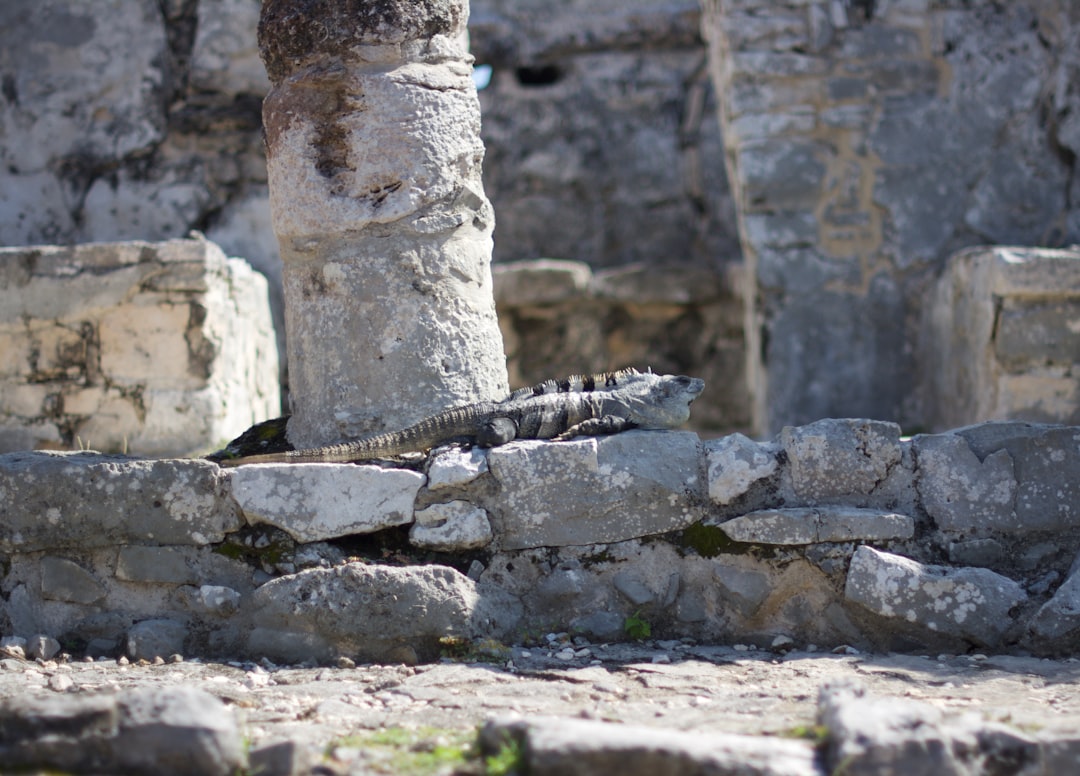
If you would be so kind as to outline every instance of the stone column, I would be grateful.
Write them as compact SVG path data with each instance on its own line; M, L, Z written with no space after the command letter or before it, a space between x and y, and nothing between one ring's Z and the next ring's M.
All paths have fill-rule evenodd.
M503 397L507 391L505 360L493 302L490 267L494 217L481 183L480 112L466 45L467 0L265 0L259 27L259 46L272 86L263 107L273 225L281 248L293 416L288 435L294 446L310 446L401 427L447 406Z

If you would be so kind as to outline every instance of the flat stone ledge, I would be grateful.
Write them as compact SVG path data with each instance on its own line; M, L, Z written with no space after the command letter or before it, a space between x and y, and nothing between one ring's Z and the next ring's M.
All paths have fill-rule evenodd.
M227 533L237 530L241 524L237 510L227 493L225 473L215 464L206 461L177 459L147 460L94 453L29 452L0 455L0 551L19 552L65 548L88 548L130 544L206 545L222 541Z
M299 542L312 542L375 531L412 522L416 494L425 481L424 475L408 470L346 464L263 464L238 467L232 471L232 493L249 524L268 524L283 529Z
M837 507L833 508L793 508L757 511L719 524L720 529L733 541L770 545L803 545L833 542L901 540L914 537L914 520L909 516L866 509Z
M537 776L562 776L566 774L621 774L625 776L651 776L687 773L712 774L739 774L743 776L818 776L813 747L807 742L715 732L707 735L590 720L535 717L522 720L493 720L485 724L480 733L481 748L493 755L509 740L517 741L521 749L527 773Z
M703 518L702 447L695 433L668 431L630 431L606 437L578 439L565 442L523 441L491 449L487 464L499 488L492 515L498 546L505 550L609 543L682 529Z

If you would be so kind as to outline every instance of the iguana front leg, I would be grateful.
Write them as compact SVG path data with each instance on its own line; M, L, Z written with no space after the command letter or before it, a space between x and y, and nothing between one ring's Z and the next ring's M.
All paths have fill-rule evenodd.
M569 428L564 432L553 437L554 441L564 441L579 436L608 435L635 428L636 424L626 418L613 415L606 415L599 418L588 419Z
M512 419L505 417L495 417L483 423L477 433L476 438L478 446L485 448L506 444L516 438L518 429L516 424Z

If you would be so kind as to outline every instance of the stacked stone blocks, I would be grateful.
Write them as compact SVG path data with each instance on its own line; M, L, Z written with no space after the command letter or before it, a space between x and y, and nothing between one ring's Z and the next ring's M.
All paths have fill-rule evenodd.
M1069 121L1071 95L1053 84L1069 82L1073 66L1066 43L1071 25L1052 2L964 8L928 0L867 4L800 2L764 5L754 0L704 1L703 32L709 42L712 75L718 91L728 164L748 269L747 352L756 431L773 434L782 426L845 413L892 419L911 425L925 422L917 376L936 355L914 350L929 285L954 250L981 243L1060 245L1077 239L1072 159L1079 141Z
M1080 249L1057 250L1002 246L970 249L954 255L934 288L923 326L921 348L927 355L927 367L923 376L927 425L932 428L956 427L988 419L1013 419L1046 422L1076 423L1080 416Z
M442 637L514 639L525 630L560 628L607 641L625 639L627 617L646 618L656 636L769 646L778 638L826 647L896 650L1028 650L1055 655L1074 649L1080 634L1075 528L1080 518L1080 494L1069 475L1080 470L1080 428L1019 423L990 423L941 434L902 438L896 424L864 420L828 420L790 429L764 444L736 434L704 443L689 432L637 432L560 443L524 441L491 450L438 450L421 470L333 464L247 466L225 471L206 461L146 461L88 453L20 453L0 457L0 556L5 557L0 627L24 638L40 635L76 640L91 654L160 651L254 656L295 662L338 657L412 662L436 656Z
M217 246L200 238L159 243L130 242L0 249L0 450L89 447L151 455L178 455L211 449L257 421L280 414L276 343L268 306L266 280L240 259L227 259Z

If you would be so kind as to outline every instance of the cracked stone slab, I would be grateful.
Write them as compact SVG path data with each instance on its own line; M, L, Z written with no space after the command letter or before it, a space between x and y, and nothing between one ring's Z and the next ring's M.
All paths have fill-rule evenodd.
M232 473L232 493L249 524L265 523L280 528L302 544L356 534L364 534L412 522L416 495L424 480L424 475L414 471L347 464L271 464L236 468Z
M896 423L859 419L825 419L801 427L785 427L778 438L789 459L793 489L800 497L813 500L870 493L888 478L895 466L901 462L900 428Z
M241 524L235 505L227 494L227 476L216 464L199 460L146 460L94 453L25 452L0 455L0 551L17 552L65 548L89 548L141 543L201 546L222 541L226 533L237 530Z
M908 516L876 510L841 507L825 508L802 507L755 511L719 524L719 528L733 541L772 545L803 545L828 542L877 541L908 539L914 537L914 519Z
M964 437L954 434L916 436L912 443L919 470L916 487L924 508L941 530L953 534L976 535L994 531L1015 531L1024 528L1014 511L1017 489L1013 459L1007 450L999 449L981 458L975 454Z
M862 546L857 549L851 561L844 594L846 599L859 604L881 616L917 625L935 633L990 647L999 645L1005 632L1013 623L1010 610L1027 599L1026 593L1015 581L987 569L979 568L956 568L923 564L911 559Z
M630 431L606 437L580 439L567 442L523 441L492 449L488 455L488 466L498 485L499 508L491 510L498 540L502 550L608 543L685 528L703 517L704 492L703 451L696 433L668 431Z
M985 462L995 455L1006 453L1014 460L1016 483L1015 511L1017 531L1070 531L1080 526L1080 427L1030 423L1012 422L1008 423L984 423L957 430L955 434L965 439L976 456Z
M741 434L735 433L718 440L706 443L708 470L708 490L710 498L717 504L726 505L745 494L754 483L770 476L776 472L779 465L772 447L752 440Z

